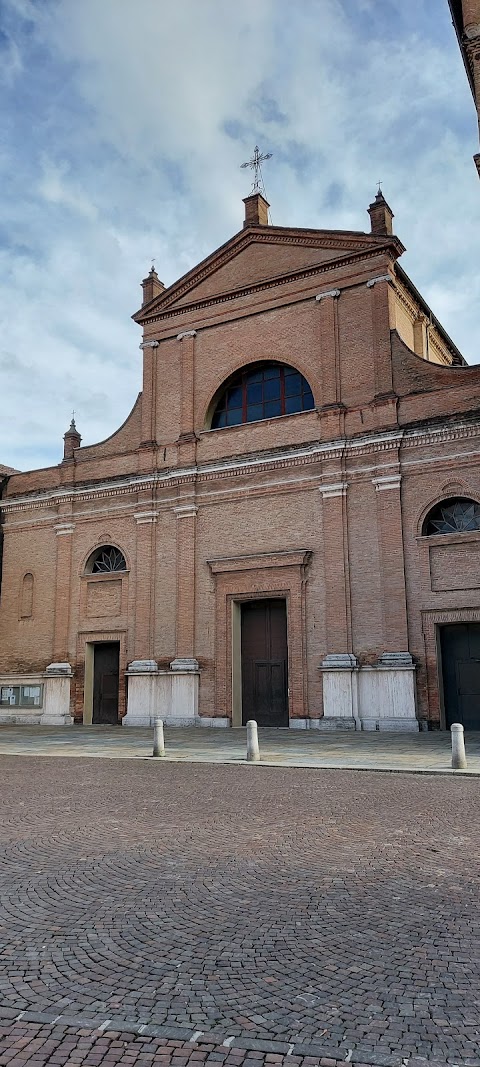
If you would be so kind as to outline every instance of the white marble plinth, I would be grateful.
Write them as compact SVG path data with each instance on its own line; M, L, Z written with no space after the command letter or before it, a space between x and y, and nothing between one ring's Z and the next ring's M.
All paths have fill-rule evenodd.
M199 672L193 672L190 668L184 672L177 670L169 676L171 690L170 701L170 712L165 721L167 725L182 726L194 725L198 717L198 704Z
M352 724L357 729L372 731L418 732L419 726L415 709L415 666L409 652L389 652L382 655L376 665L359 667L355 658L350 654L329 654L322 663L324 702L324 716L319 722L319 729L352 729Z
M363 730L397 731L404 732L418 732L419 724L416 717L415 696L415 667L409 653L385 653L375 666L361 668L358 674L360 716Z
M324 710L323 729L328 728L326 723L330 722L330 729L340 728L359 729L357 678L358 667L356 657L350 654L328 654L321 664L323 678L323 706ZM338 720L338 727L335 721Z
M44 698L43 709L40 719L40 725L64 726L74 724L70 709L70 693L72 670L69 663L52 663L46 669L43 676L44 680Z
M155 661L133 661L126 672L128 684L127 713L123 720L123 726L153 726L154 718L161 718L166 726L194 726L198 719L198 703L199 671L194 672L190 669L183 671L159 671Z
M230 728L232 724L230 719L226 717L204 716L200 715L195 721L195 725L202 727L225 728Z
M34 713L21 709L10 710L6 708L2 708L0 712L0 725L40 725L42 722L42 711Z
M151 726L155 717L164 717L157 705L157 696L158 666L155 660L135 660L130 663L126 672L127 682L127 712L122 721L123 726Z

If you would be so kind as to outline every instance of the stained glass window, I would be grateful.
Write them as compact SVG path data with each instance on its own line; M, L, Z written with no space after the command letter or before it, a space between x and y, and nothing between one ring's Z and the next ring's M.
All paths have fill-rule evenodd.
M457 498L444 501L437 505L428 516L424 526L424 533L428 535L437 534L445 534L480 531L480 505L472 500L464 498Z
M110 545L106 545L96 550L89 559L86 569L88 573L104 573L126 571L126 562L122 553L116 548Z
M291 367L272 362L244 368L233 378L223 392L215 410L212 421L212 429L242 424L287 414L292 414L314 408L314 398L308 382L298 371Z

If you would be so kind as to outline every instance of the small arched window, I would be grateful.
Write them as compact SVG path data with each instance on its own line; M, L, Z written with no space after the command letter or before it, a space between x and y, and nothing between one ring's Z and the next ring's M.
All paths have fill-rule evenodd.
M305 378L294 367L274 362L268 362L245 367L233 377L223 389L214 411L211 425L212 429L252 422L313 409L315 405L311 389Z
M424 535L445 534L480 531L480 505L469 498L452 498L441 502L434 507L425 520L423 528Z
M96 549L89 558L86 567L86 572L91 574L102 573L120 572L126 570L126 561L121 551L112 545L105 545Z

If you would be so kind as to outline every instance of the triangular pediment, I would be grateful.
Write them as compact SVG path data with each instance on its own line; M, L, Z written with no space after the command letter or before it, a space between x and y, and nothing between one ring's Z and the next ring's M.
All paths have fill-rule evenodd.
M396 237L381 237L360 232L294 229L261 226L246 228L140 310L133 318L141 323L177 308L184 309L191 304L235 295L258 285L272 285L326 264L361 258L374 252L389 248L395 258L403 251L403 247Z

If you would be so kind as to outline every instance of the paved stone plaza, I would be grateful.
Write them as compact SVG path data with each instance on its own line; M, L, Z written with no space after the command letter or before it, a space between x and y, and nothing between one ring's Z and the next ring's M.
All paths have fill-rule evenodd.
M427 772L444 774L451 772L451 741L449 732L406 733L337 731L330 732L283 729L261 729L259 733L261 762L266 766L282 766ZM0 754L149 759L152 753L153 732L151 728L91 727L37 727L0 725ZM166 728L166 760L217 763L241 763L246 757L246 729L192 728ZM454 773L480 774L480 732L465 734L468 763L467 771Z
M342 1061L393 1066L450 1063L480 1065L480 922L478 904L480 805L476 778L249 766L153 761L1 756L2 794L1 868L0 1065L113 1065L223 1063L229 1066L287 1062L292 1067Z

